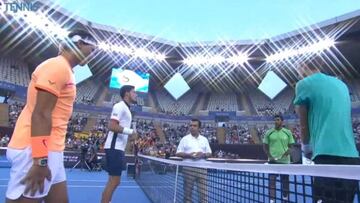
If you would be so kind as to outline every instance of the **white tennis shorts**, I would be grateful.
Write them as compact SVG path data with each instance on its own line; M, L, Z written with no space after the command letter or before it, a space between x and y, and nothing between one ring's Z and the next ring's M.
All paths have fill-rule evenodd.
M66 180L66 176L63 161L63 152L49 152L48 157L48 166L51 172L51 181L45 180L43 194L37 191L34 196L30 196L30 192L24 195L25 185L20 183L25 177L33 164L31 153L31 147L26 148L21 150L8 148L6 154L8 159L11 164L10 177L6 193L6 197L11 200L16 200L22 195L29 198L42 198L46 196L50 190L51 186L58 183L62 182Z

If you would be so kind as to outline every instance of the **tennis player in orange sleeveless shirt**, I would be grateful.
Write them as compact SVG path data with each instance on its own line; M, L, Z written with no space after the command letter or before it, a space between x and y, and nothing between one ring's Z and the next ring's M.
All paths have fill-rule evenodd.
M70 33L67 40L62 43L59 56L47 60L39 65L35 70L32 75L27 94L27 102L17 121L12 137L8 146L7 157L11 164L10 178L6 194L6 203L25 202L42 202L43 200L47 203L64 203L68 202L65 171L63 163L63 152L65 144L65 138L68 121L71 116L73 109L73 105L76 95L76 91L75 80L72 68L78 65L85 65L93 55L92 53L96 47L96 42L93 36L88 32L84 30L78 30Z

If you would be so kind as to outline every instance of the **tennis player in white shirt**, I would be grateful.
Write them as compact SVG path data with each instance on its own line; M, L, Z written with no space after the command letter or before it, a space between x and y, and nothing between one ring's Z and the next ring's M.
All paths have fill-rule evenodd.
M129 138L137 137L135 126L131 128L132 115L130 109L130 105L136 102L136 97L135 86L125 85L120 89L120 95L122 99L119 103L115 104L112 111L110 120L108 128L109 130L106 141L104 145L105 152L106 156L107 170L109 177L108 181L103 191L102 196L101 203L108 203L112 200L112 196L116 189L120 185L122 171L125 169L125 149Z
M190 133L182 138L177 149L176 155L184 159L193 160L197 163L207 158L211 157L212 152L207 138L201 135L200 134L201 121L197 119L192 119L190 125ZM182 171L184 176L184 203L192 203L192 192L195 181L198 185L197 186L201 203L208 202L207 177L207 170L202 168L183 167Z

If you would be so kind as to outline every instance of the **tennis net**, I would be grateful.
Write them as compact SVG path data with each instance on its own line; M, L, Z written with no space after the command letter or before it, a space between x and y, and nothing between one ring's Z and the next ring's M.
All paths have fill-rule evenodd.
M182 202L269 202L301 202L316 202L321 199L324 202L360 202L359 190L360 170L360 166L342 165L284 165L253 163L246 160L242 163L227 163L204 161L196 161L187 160L181 161L164 159L142 155L139 155L136 170L136 180L150 200L157 203Z

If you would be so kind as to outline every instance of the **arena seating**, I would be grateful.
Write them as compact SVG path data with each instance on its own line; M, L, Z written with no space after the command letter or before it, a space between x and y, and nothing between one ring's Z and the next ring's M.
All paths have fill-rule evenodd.
M178 100L177 101L168 93L164 91L159 91L157 92L156 93L157 99L159 103L159 107L161 112L177 115L180 115L185 114L185 115L189 114L191 109L195 103L197 99L198 94L194 92L190 91L192 92L187 93Z
M266 111L270 111L270 102L269 98L267 98L264 94L257 90L256 90L254 91L253 91L248 94L253 105L255 109L257 114L259 115L265 114Z
M355 141L358 145L360 142L360 118L353 118L353 131L355 139Z
M291 88L287 88L276 97L274 101L274 109L275 113L279 112L283 114L287 113L288 110L293 101L294 97L294 90Z
M347 82L350 93L351 100L352 102L356 102L360 101L360 85L358 81L350 81L348 82Z
M121 101L122 101L120 94L112 94L110 102L113 104L117 103Z
M145 100L144 96L140 95L138 95L137 100L137 104L143 106L145 105Z
M25 63L21 62L21 61L6 57L0 57L0 81L8 82L11 83L22 86L28 86L30 78L28 67Z
M146 97L146 95L140 94L138 94L137 99L137 104L142 106L146 105L145 99L146 100L144 97ZM120 94L112 94L110 101L113 105L114 104L122 100Z
M78 85L77 88L77 92L76 103L87 104L95 104L95 98L94 98L99 89L100 86L96 84L95 83L95 82L90 80L86 80Z
M257 112L257 114L262 116L278 114L279 113L283 114L287 113L294 97L294 93L293 89L289 88L287 88L276 97L275 96L274 100L270 100L267 96L258 90L252 91L249 94L249 96L253 105Z
M235 94L230 94L232 93L226 94L219 94L213 93L215 94L211 94L208 105L207 110L212 111L236 111L238 110L238 106L236 96Z

